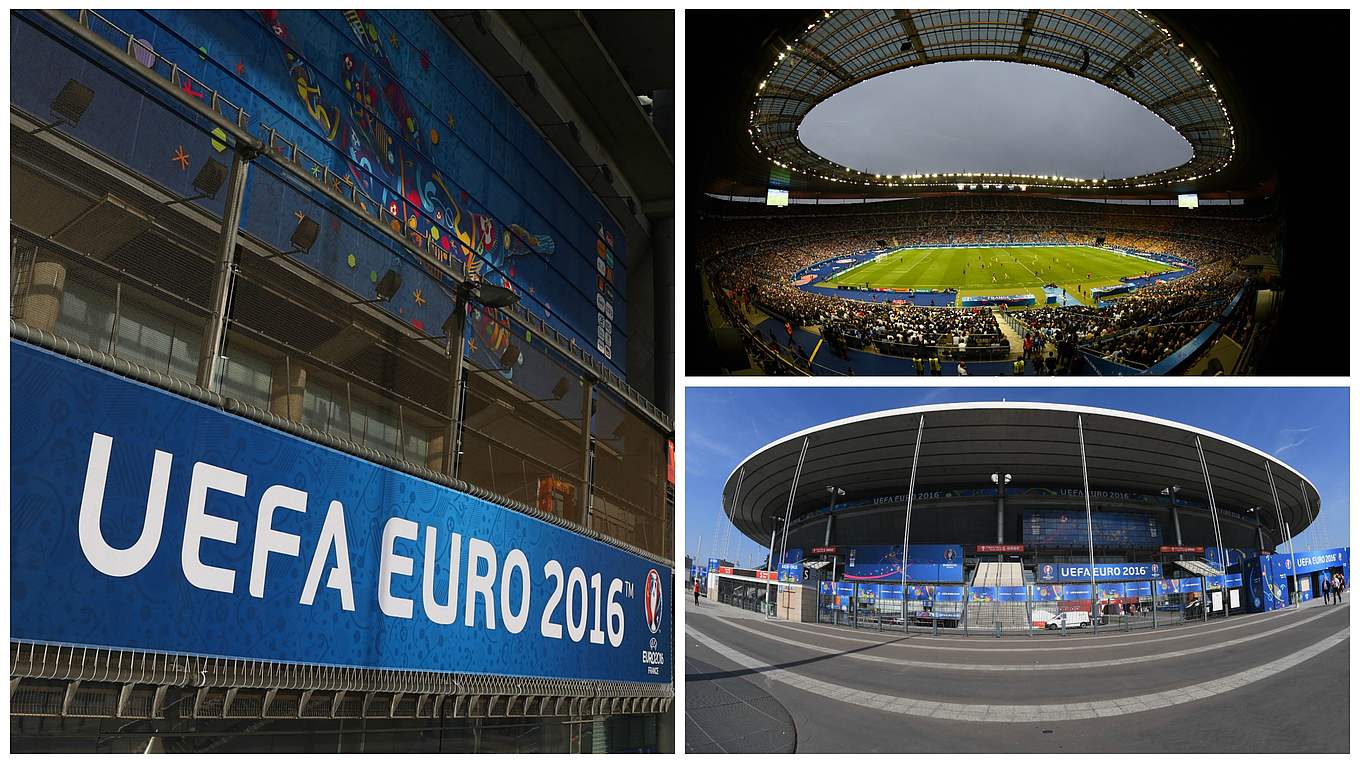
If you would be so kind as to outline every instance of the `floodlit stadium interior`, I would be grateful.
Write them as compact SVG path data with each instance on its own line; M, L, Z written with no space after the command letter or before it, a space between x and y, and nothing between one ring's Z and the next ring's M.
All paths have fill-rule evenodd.
M690 168L689 337L692 374L818 375L1147 375L1342 374L1346 366L1328 347L1307 363L1280 351L1331 308L1319 295L1327 265L1310 254L1329 239L1312 220L1344 205L1334 198L1317 208L1301 182L1307 175L1292 159L1308 129L1280 118L1295 70L1262 63L1243 41L1268 20L1136 10L868 10L732 13L710 42L729 52L721 63L700 58L688 76L716 81L702 115L690 117L700 159ZM1094 82L1138 104L1189 143L1189 158L1178 165L1129 176L1061 176L992 166L912 169L910 154L900 175L836 162L809 148L800 132L814 108L886 74L967 61L1037 66ZM982 116L1004 133L1007 118ZM930 113L932 103L918 100L912 110Z

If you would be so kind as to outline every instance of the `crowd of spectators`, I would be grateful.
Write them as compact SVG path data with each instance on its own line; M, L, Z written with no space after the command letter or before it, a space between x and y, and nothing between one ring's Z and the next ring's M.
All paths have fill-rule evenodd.
M1103 236L1105 245L1176 257L1193 263L1197 271L1185 277L1137 289L1103 309L1081 306L1015 311L1013 324L1024 339L1023 356L1048 374L1069 370L1081 346L1117 362L1146 367L1157 363L1182 346L1219 315L1245 278L1237 266L1244 256L1267 250L1275 233L1272 221L1233 207L1224 215L1177 216L1174 209L1151 211L1040 199L1004 199L994 204L968 197L860 206L770 218L752 212L730 218L705 218L695 235L702 262L720 304L747 312L756 307L792 327L817 326L830 352L848 359L848 348L865 348L900 356L940 356L970 360L1005 359L1011 349L991 309L916 307L883 294L881 302L854 300L804 291L795 285L795 274L820 261L850 255L879 246L1034 243L1081 244ZM775 349L793 351L789 341L767 335Z

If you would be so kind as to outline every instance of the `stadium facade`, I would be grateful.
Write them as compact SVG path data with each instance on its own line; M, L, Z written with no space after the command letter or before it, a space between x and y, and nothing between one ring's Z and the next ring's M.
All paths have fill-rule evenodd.
M1324 572L1349 572L1348 551L1296 552L1291 538L1315 520L1322 506L1316 489L1303 474L1275 457L1220 435L1172 421L1107 409L1044 403L988 402L922 406L878 412L823 424L774 441L740 462L723 487L723 505L733 525L755 543L772 546L782 587L821 581L818 617L853 598L896 599L900 616L902 593L930 595L939 611L949 602L1011 601L1032 603L1060 601L1089 609L1093 598L1162 605L1171 599L1179 613L1203 611L1199 594L1227 589L1221 614L1277 608L1296 589L1306 600ZM767 573L714 570L729 586L716 592L760 602ZM1031 611L1006 623L1029 627Z
M670 81L659 82L650 117L586 15L479 12L85 11L12 13L11 397L11 747L28 751L594 751L669 748L673 692L673 510L670 272L672 163L662 131ZM633 34L671 33L670 14L632 23Z

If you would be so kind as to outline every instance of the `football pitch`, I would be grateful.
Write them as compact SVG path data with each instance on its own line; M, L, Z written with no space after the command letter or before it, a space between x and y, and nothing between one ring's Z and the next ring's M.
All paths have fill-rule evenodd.
M1066 290L1070 296L1086 304L1092 304L1091 288L1119 284L1120 278L1173 271L1175 267L1089 246L1065 246L1035 247L1011 247L902 249L818 283L819 287L835 288L840 285L875 288L920 289L957 289L960 297L971 295L1014 295L1033 293L1038 304L1045 303L1043 285L1053 284Z

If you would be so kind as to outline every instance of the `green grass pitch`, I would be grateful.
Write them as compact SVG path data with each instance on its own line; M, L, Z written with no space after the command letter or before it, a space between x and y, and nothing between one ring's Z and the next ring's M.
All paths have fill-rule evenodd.
M1044 303L1043 284L1056 284L1084 303L1091 304L1090 288L1118 284L1121 277L1173 271L1175 267L1088 246L1027 247L1016 247L901 249L818 284L831 289L844 285L907 289L958 289L960 298L967 295L1013 295L1033 293L1038 304Z

